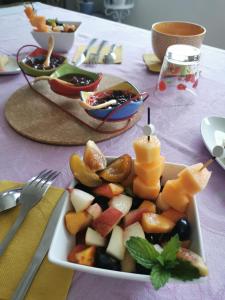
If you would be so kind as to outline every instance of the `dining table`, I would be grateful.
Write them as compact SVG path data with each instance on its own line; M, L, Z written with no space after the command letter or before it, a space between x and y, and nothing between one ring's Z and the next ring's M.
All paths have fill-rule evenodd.
M84 69L118 76L134 84L140 91L149 93L149 98L146 100L141 118L133 127L117 136L97 144L106 156L119 156L125 153L134 156L132 142L142 134L142 128L147 122L147 107L151 108L151 122L155 127L156 133L161 143L161 151L167 162L189 165L206 161L211 157L203 142L200 129L202 119L209 116L225 117L225 50L220 49L204 44L201 48L200 76L197 90L198 94L195 100L189 103L177 104L170 98L162 102L155 96L154 91L159 75L149 71L143 60L144 54L153 52L151 41L151 23L148 30L65 9L36 2L34 4L38 14L51 18L81 22L80 26L76 33L73 48L67 53L68 61L72 58L77 48L81 45L87 45L94 36L98 41L107 40L110 44L122 45L122 64L81 65ZM204 282L193 282L169 283L159 290L155 291L150 282L135 281L99 276L83 272L75 272L67 296L67 300L95 300L99 299L108 300L178 299L207 300L220 300L225 299L225 265L224 261L225 245L225 170L215 161L208 167L212 174L207 187L197 196L197 204L203 241L204 250L209 273ZM24 182L44 168L52 169L62 172L54 184L65 189L73 179L69 164L69 159L72 153L83 154L84 146L71 145L67 146L41 143L27 138L19 134L9 126L4 114L5 104L12 94L26 84L23 73L11 75L0 75L0 179ZM0 53L15 56L21 46L27 44L37 44L31 34L31 26L23 11L23 5L12 6L0 8Z

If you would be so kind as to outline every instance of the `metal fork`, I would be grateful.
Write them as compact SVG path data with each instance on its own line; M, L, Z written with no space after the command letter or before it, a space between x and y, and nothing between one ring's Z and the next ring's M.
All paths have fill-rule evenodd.
M34 177L26 183L21 192L20 199L21 206L19 214L16 220L1 243L0 244L0 256L3 254L8 245L15 235L20 226L23 222L25 218L28 213L42 198L54 180L60 173L52 170L42 170L38 175Z
M102 50L104 46L107 42L106 40L103 40L100 44L98 48L96 53L91 53L89 56L89 58L88 63L91 64L97 64L99 61L99 59L101 51Z

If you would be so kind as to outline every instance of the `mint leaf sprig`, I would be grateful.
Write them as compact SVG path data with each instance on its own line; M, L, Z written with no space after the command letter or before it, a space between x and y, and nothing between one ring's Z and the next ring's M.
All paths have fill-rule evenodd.
M132 237L126 242L126 246L129 252L134 259L141 265L149 270L150 277L153 287L157 290L162 287L168 282L171 277L185 281L188 280L192 280L200 277L200 274L197 268L194 267L190 262L182 260L177 258L176 255L181 245L178 235L176 235L170 239L170 241L166 244L161 253L155 249L155 248L151 243L144 239L139 237Z

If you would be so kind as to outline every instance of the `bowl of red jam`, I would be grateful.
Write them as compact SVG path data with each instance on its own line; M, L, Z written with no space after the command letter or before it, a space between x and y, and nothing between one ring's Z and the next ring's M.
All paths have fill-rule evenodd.
M135 86L128 82L122 82L108 89L100 91L89 93L83 91L80 93L82 102L81 102L81 106L83 106L88 114L95 118L100 120L113 121L121 121L133 116L138 110L148 96L148 93L141 93ZM115 103L108 106L104 108L98 108L99 105L110 101L115 99ZM82 101L88 104L90 108L87 108Z
M47 52L47 50L40 48L37 47L36 49L27 55L21 60L20 59L18 63L20 67L26 74L34 77L45 76L51 75L54 71L65 63L66 63L66 57L56 53L53 53L50 58L50 63L48 67L44 67L44 62L46 58Z
M56 93L65 96L73 98L79 96L81 91L95 91L99 84L102 77L102 73L96 73L87 71L76 67L67 63L64 64L53 73L51 75L49 78L49 83L52 90Z

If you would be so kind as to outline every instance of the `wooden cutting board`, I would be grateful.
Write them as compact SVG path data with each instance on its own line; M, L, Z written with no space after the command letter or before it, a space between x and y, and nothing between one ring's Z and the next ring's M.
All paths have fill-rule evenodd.
M5 115L6 119L10 125L15 131L24 136L35 141L49 144L62 145L84 145L90 139L96 142L107 140L119 135L123 132L131 128L141 117L143 110L143 106L131 119L128 126L122 131L111 133L100 133L93 130L76 120L75 116L81 119L91 126L95 128L102 122L95 119L88 115L85 111L79 104L79 98L73 99L58 95L51 90L47 81L40 81L33 84L33 87L39 92L47 97L47 99L32 89L27 85L17 90L7 101L5 107ZM109 75L104 75L98 88L100 90L110 87L124 80L120 78ZM124 127L127 123L127 121L123 121L119 122L107 122L100 128L105 131L113 131Z

